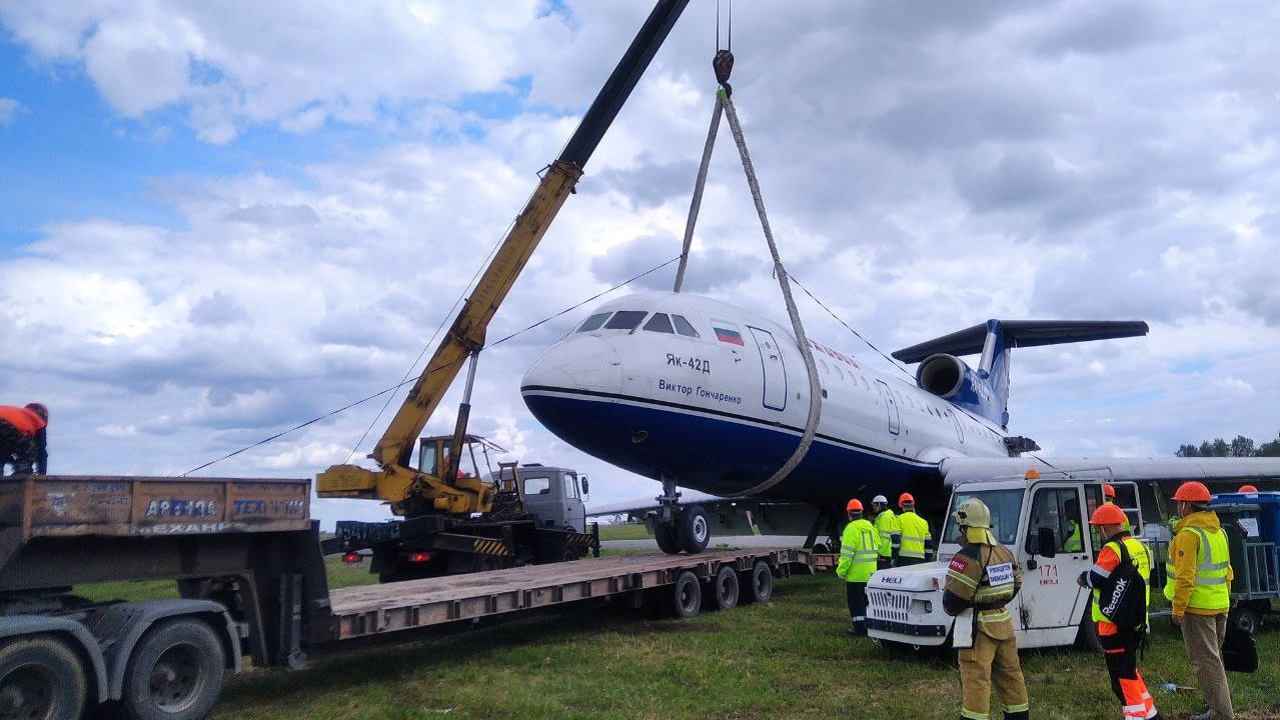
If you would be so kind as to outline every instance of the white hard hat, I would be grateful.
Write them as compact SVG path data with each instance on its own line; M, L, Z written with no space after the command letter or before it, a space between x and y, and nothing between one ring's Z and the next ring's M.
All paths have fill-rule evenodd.
M878 495L873 498L872 503L878 503L887 505L888 503L887 498L883 495Z

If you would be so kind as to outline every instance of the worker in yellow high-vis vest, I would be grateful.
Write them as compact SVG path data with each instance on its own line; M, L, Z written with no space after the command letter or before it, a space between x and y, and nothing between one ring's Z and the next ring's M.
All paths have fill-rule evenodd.
M901 539L900 525L893 510L888 507L888 499L883 495L876 495L872 501L873 523L879 534L877 566L880 569L891 567L895 564L900 551Z
M1181 484L1173 497L1180 519L1175 526L1166 566L1167 578L1163 594L1171 602L1172 622L1182 627L1184 643L1200 689L1209 705L1207 712L1192 717L1196 720L1234 718L1229 686L1223 663L1221 649L1225 639L1233 573L1230 564L1227 538L1216 513L1209 509L1210 492L1203 483L1192 481Z
M866 634L865 620L867 604L866 586L871 576L876 569L878 540L878 533L872 524L863 517L863 505L856 497L847 503L847 516L849 521L842 534L842 542L840 559L836 569L837 575L846 581L846 594L851 623L848 634L858 636Z
M897 518L901 534L901 545L897 565L904 566L926 562L933 554L934 545L928 522L916 513L914 497L909 493L902 493L899 499L900 513Z

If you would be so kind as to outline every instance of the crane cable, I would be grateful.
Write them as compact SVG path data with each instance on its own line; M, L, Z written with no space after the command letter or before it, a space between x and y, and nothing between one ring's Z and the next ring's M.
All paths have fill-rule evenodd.
M734 61L731 46L732 25L731 21L732 5L729 1L728 47L719 50L719 2L717 2L717 51L712 62L719 88L716 93L716 102L694 189L674 287L676 293L681 289L713 147L722 114L727 119L742 162L743 169L774 265L774 275L778 280L799 349L805 364L809 386L809 406L805 426L798 443L791 455L767 480L732 496L746 496L758 494L772 488L786 478L804 458L812 444L821 415L821 388L813 355L788 283L788 275L781 261L764 205L763 198L746 143L744 133L731 98L732 90L729 81ZM780 349L774 348L780 360Z

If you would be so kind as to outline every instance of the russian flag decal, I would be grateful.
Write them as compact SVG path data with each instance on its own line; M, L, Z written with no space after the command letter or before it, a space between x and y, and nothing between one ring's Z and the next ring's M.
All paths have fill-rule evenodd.
M741 334L735 329L730 329L713 326L716 336L718 341L743 346L745 345Z

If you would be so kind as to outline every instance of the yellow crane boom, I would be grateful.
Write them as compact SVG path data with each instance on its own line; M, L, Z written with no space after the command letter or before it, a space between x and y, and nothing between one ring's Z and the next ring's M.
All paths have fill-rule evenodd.
M584 166L689 0L659 0L556 161L542 175L541 180L456 318L370 456L380 467L376 471L353 465L335 465L317 476L316 487L319 497L352 497L387 501L395 514L412 516L431 513L464 514L490 511L495 488L480 477L457 477L457 463L466 428L475 356L484 345L486 328L583 172ZM451 443L440 445L456 449L449 460L437 472L409 467L414 443L469 357L473 363Z

